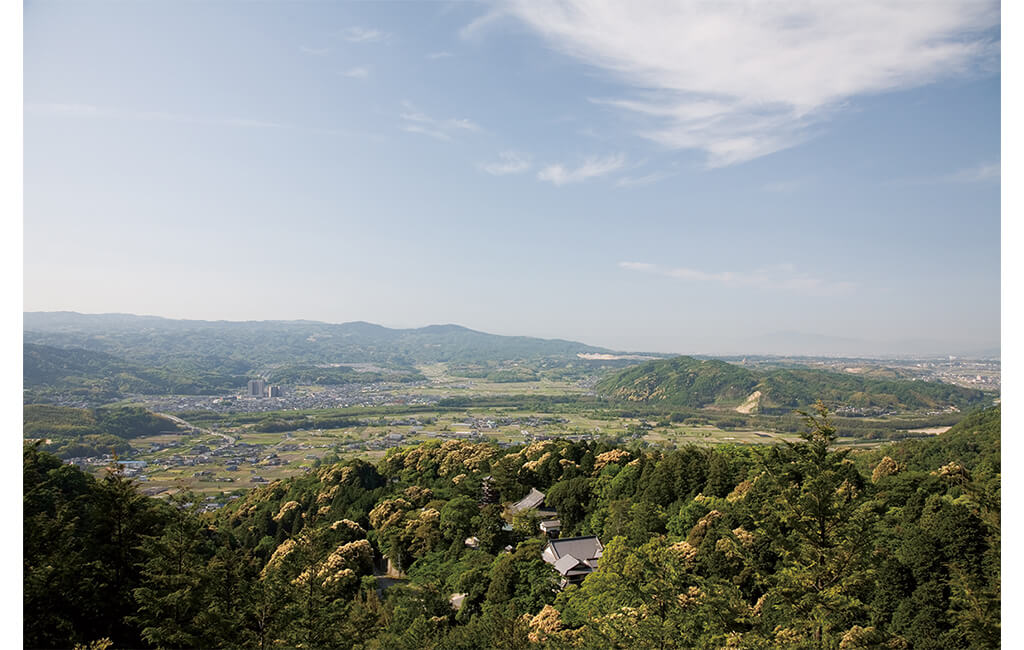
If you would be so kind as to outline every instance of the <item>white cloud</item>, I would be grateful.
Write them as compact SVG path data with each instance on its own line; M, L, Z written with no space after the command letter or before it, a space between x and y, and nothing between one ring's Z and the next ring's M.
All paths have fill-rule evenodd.
M1001 163L986 163L972 168L964 169L958 171L945 177L944 180L953 182L966 183L972 183L992 181L1001 181Z
M496 5L491 7L488 12L475 19L461 29L459 33L463 39L473 39L479 36L483 32L496 23L506 15L506 11L501 7Z
M499 161L479 165L481 169L486 172L493 175L506 175L523 173L531 168L532 164L529 156L524 154L512 151L507 151L499 154Z
M370 73L370 69L365 66L356 66L342 72L341 74L346 77L363 79L369 77Z
M378 42L384 40L390 36L389 34L376 29L354 26L344 30L342 35L348 42L359 43Z
M426 58L433 60L452 57L455 56L451 52L443 51L439 51L441 52L436 52L428 54Z
M912 177L892 180L884 183L888 185L909 186L945 184L951 183L962 184L983 183L992 182L999 183L1001 179L1001 165L998 161L993 163L982 163L975 166L961 169L950 173L919 177Z
M299 50L303 52L303 53L315 56L323 56L329 53L329 48L316 48L305 46L300 46Z
M623 262L619 262L618 266L623 269L643 272L656 273L658 269L656 265L648 263L636 262L629 262L625 261Z
M403 102L403 107L407 110L399 115L403 121L401 128L408 132L417 133L443 140L451 140L454 133L463 131L477 132L481 130L480 126L471 120L465 118L447 119L435 119L421 112L409 102Z
M618 262L618 267L629 271L653 274L699 284L713 284L729 288L745 288L788 291L813 295L836 295L846 293L858 287L857 283L845 281L830 281L799 271L791 264L782 264L763 267L752 271L723 271L711 272L695 269L677 267L671 268L643 262L626 262Z
M470 36L504 15L514 15L563 53L604 70L634 89L630 96L594 99L640 116L640 134L670 148L706 151L709 166L722 166L746 161L792 146L809 137L808 127L822 121L854 96L922 86L948 75L996 70L1000 44L990 32L1000 21L1000 6L996 0L944 0L930 3L877 0L828 3L810 0L756 3L728 2L659 3L612 0L511 0L465 27L462 34Z
M581 166L574 169L568 168L561 164L554 164L545 167L538 172L538 179L550 182L557 186L585 181L592 178L609 174L622 168L626 161L624 154L617 154L611 156L586 158Z
M662 171L660 172L653 172L645 175L633 177L627 176L620 178L615 183L616 187L626 188L650 185L674 176L674 172Z

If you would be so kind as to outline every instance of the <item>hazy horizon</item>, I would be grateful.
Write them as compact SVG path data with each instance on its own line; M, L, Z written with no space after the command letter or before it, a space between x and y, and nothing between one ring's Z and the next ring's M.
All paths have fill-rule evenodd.
M287 318L253 319L179 318L155 314L136 314L125 312L82 312L73 310L31 311L26 310L24 314L55 314L62 313L89 316L123 316L185 321L225 323L250 323L257 322L278 323L305 322L335 325L362 323L393 329L417 329L429 327L455 326L478 332L503 336L521 336L544 339L568 340L621 353L645 353L716 356L766 355L771 356L846 357L886 358L923 356L936 357L951 354L963 355L1000 356L999 342L989 348L968 348L926 339L910 341L877 341L831 337L809 332L775 331L743 341L738 340L717 349L700 349L693 347L678 349L657 349L650 347L633 348L610 345L581 336L551 336L536 333L489 331L463 323L451 322L433 322L409 325L395 325L364 319L344 321L328 321L320 319L295 319Z
M950 1L920 9L886 1L836 5L826 15L807 4L765 5L756 12L735 11L733 5L635 6L591 4L592 12L569 0L555 3L437 4L27 3L24 8L24 310L31 311L127 312L189 319L367 321L395 328L454 322L483 332L576 340L617 350L717 354L759 353L744 346L790 346L779 333L804 337L803 348L935 346L957 353L1000 345L1000 12L998 2Z

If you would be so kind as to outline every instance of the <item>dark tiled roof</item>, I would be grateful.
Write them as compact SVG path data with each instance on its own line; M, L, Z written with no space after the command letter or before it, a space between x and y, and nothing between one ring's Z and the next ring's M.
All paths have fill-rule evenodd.
M567 555L570 555L583 561L599 558L603 549L603 546L597 536L585 536L583 537L564 538L553 540L549 543L556 558L560 558Z
M589 572L590 569L583 563L572 555L563 555L553 566L562 576L569 574L571 570L575 569L581 565L585 568L585 572Z
M524 498L517 502L510 505L508 509L513 512L517 512L530 509L538 508L543 502L545 497L544 493L540 492L535 488L531 488L531 491Z

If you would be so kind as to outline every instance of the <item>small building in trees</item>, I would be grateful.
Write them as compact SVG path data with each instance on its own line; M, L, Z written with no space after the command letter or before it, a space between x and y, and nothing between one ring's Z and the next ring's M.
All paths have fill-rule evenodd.
M552 540L548 542L542 553L543 560L552 565L561 576L560 587L564 587L570 584L579 584L592 572L597 568L599 559L603 551L603 546L597 536L585 536Z
M506 515L509 520L520 514L525 514L533 510L538 519L549 519L557 517L557 512L545 506L545 494L535 488L531 488L530 492L524 497L518 501L507 506L506 509Z
M531 488L529 493L524 497L518 501L507 506L507 510L510 516L526 510L541 508L544 504L545 494L535 488Z
M549 537L556 538L560 535L561 521L558 519L551 519L540 522L539 527L542 533Z
M492 476L488 475L488 476L483 477L481 491L481 502L487 504L494 504L498 503L499 499L498 491L494 483Z

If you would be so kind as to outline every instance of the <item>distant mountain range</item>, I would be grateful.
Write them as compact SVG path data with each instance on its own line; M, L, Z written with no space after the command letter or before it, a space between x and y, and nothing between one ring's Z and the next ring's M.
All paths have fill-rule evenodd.
M73 347L111 354L126 360L169 368L194 366L197 360L207 367L212 363L226 370L243 373L257 367L280 364L338 363L375 363L406 367L419 363L533 359L553 357L575 357L580 353L609 354L611 350L564 340L488 334L456 325L434 325L413 329L393 329L365 322L334 324L311 321L248 321L244 322L180 320L122 314L83 314L72 312L26 312L24 316L24 342L63 348Z
M184 320L126 314L84 314L73 312L26 312L24 316L25 342L62 347L76 347L114 354L125 359L161 365L183 358L232 359L253 366L282 363L387 362L402 366L440 361L477 362L622 353L569 340L494 335L451 324L408 329L394 329L362 321L336 324L305 320L277 321L216 321ZM999 346L982 349L928 340L874 341L781 330L753 336L722 347L703 350L699 356L744 355L820 356L862 358L958 355L979 358L999 358ZM667 353L647 356L668 357Z
M991 402L992 394L942 383L894 379L878 379L850 374L808 369L753 370L714 359L703 360L683 356L670 359L653 361L619 371L601 380L595 388L608 397L629 401L693 408L699 408L713 405L749 413L789 412L796 408L805 407L820 399L829 404L868 409L904 409L945 408L951 405L963 409L982 405Z

